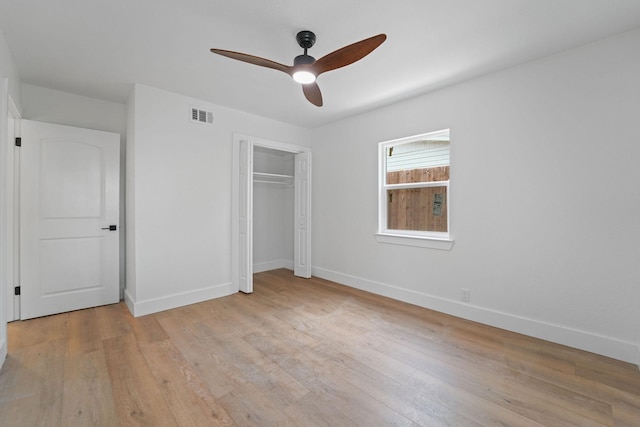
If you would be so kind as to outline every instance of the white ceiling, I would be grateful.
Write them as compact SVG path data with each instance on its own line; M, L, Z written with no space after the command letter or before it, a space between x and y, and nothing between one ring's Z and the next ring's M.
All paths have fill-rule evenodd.
M132 84L137 82L289 123L311 128L489 72L521 63L640 26L640 0L268 0L0 0L0 24L23 82L86 96L124 103ZM324 74L317 79L324 96L324 106L319 108L306 101L298 84L284 73L236 61L209 53L210 48L233 50L291 65L294 57L303 52L295 40L296 33L304 29L315 31L318 40L309 53L317 58L346 45L380 33L387 33L388 40L371 54L353 65Z

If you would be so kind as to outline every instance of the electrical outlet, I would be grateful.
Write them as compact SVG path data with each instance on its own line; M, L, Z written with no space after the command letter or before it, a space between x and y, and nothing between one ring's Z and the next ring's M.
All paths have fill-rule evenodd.
M463 302L470 302L470 290L467 288L462 288L460 294L460 300Z

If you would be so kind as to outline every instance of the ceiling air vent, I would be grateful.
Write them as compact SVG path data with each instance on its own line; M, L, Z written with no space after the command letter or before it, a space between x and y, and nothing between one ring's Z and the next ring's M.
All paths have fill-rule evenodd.
M191 121L204 124L213 124L213 113L208 111L202 110L191 106Z

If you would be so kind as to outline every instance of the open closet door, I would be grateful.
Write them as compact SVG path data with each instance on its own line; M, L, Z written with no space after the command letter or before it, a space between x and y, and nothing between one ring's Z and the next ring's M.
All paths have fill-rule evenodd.
M294 216L295 220L294 231L294 276L307 278L311 277L311 268L310 264L311 244L310 231L311 225L311 153L309 152L295 154L295 183L294 206Z
M239 291L246 293L253 293L253 287L253 204L252 200L253 196L253 164L253 146L251 142L246 140L241 140L239 152L239 244Z

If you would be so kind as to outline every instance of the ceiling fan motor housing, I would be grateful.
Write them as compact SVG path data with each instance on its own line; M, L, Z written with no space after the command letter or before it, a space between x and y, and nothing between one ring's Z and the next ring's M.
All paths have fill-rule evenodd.
M297 66L307 64L311 64L315 62L315 58L309 55L305 54L301 55L299 55L295 57L294 62L294 67Z

